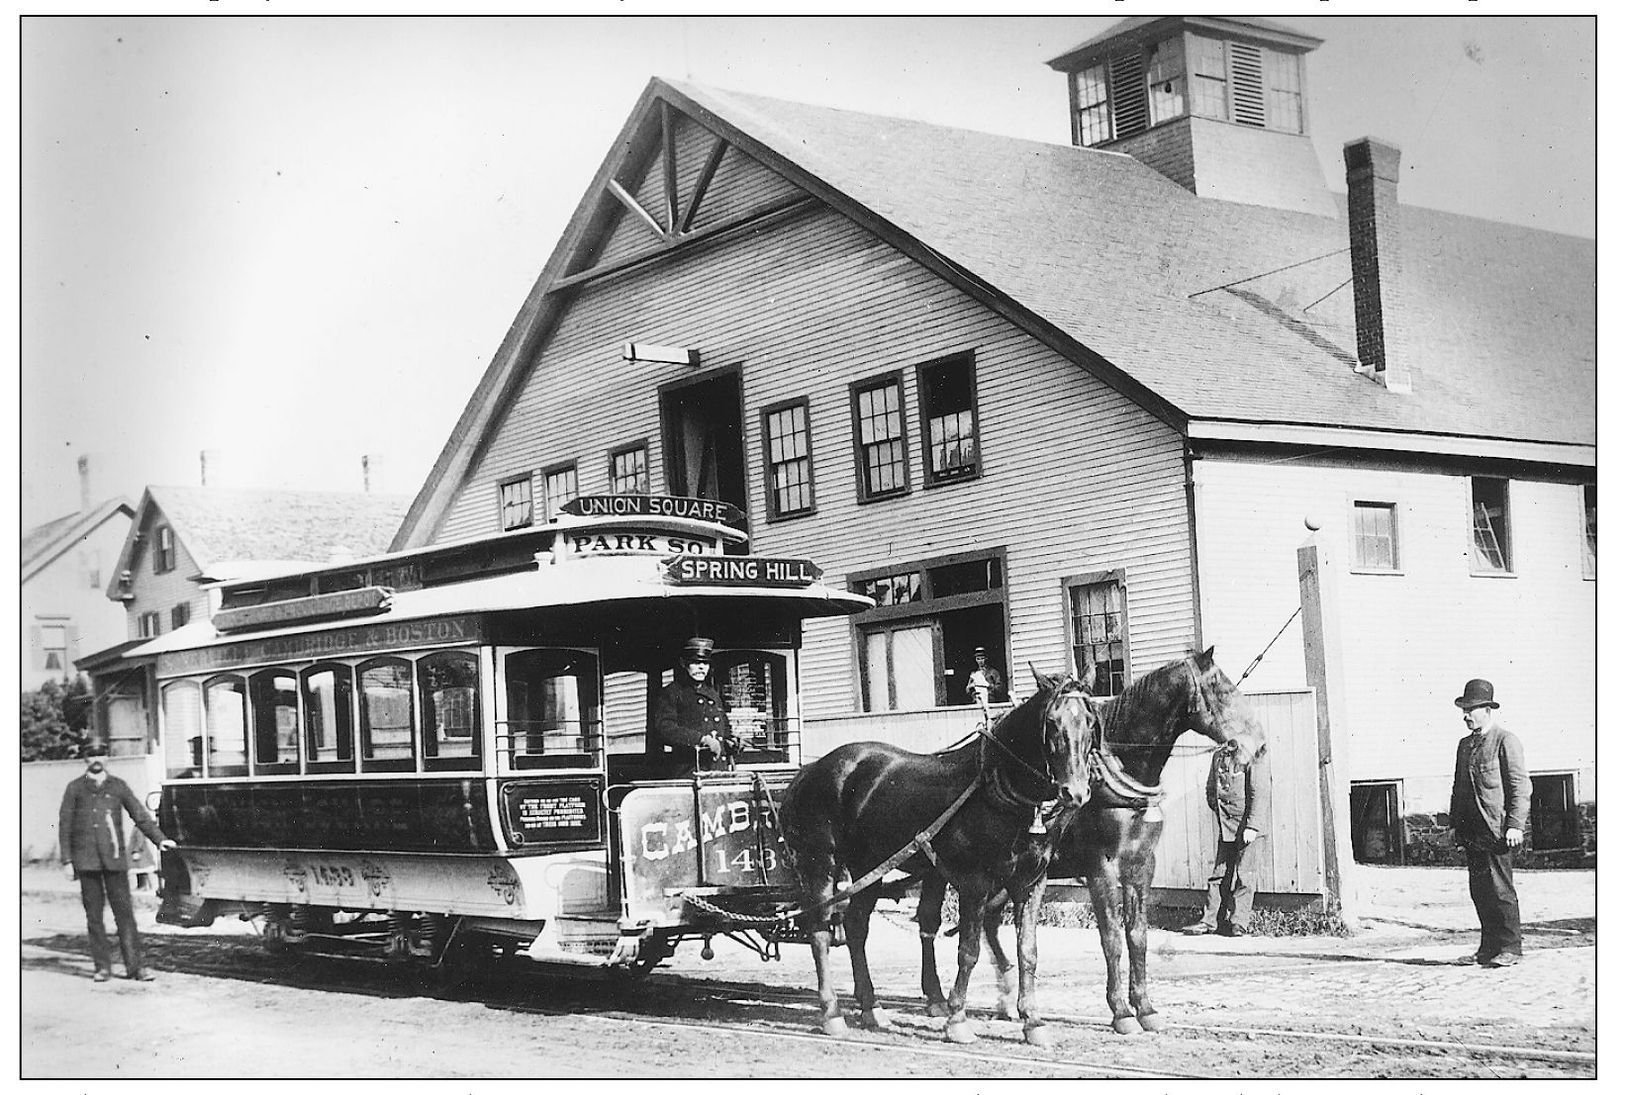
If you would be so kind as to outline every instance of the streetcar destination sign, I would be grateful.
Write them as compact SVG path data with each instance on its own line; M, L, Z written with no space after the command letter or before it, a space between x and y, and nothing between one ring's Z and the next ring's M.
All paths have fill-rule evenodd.
M618 494L614 495L583 495L561 505L562 512L579 517L638 516L680 517L722 524L735 524L743 518L742 510L730 503L711 499L655 495Z
M666 572L669 580L678 585L757 586L792 588L807 587L822 577L822 570L810 560L797 558L780 558L753 556L704 556L682 555L667 561Z

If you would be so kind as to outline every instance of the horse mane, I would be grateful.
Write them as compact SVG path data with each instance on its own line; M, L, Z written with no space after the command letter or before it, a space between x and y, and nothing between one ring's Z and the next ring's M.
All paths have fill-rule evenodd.
M1000 729L1021 712L1028 708L1037 704L1044 698L1054 694L1056 688L1040 688L1008 710L999 715L987 730L990 735L997 735ZM980 735L976 730L955 743L936 751L936 755L942 756L958 753L976 744Z
M1136 679L1126 686L1122 692L1106 701L1100 708L1101 723L1103 740L1110 741L1114 731L1122 728L1125 723L1133 720L1134 716L1145 704L1148 696L1154 689L1154 682L1160 682L1172 667L1182 664L1181 660L1166 664ZM1190 662L1189 656L1183 661Z

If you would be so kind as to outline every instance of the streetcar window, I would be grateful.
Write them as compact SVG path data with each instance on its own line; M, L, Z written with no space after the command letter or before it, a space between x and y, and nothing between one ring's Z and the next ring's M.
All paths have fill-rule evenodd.
M477 656L466 652L449 651L428 655L418 660L418 674L422 712L423 750L425 758L477 758L479 754L479 673Z
M541 757L578 756L595 751L597 727L591 722L596 704L597 662L588 654L571 650L528 650L508 654L504 660L505 693L507 702L506 723L500 730L499 746L508 750L515 766L533 765Z
M194 778L202 774L203 728L201 690L195 681L175 681L162 688L166 773L168 778Z
M250 676L248 693L253 717L254 763L258 771L297 771L298 755L297 683L295 674L291 669L275 668L261 671Z
M720 692L727 708L732 732L748 750L786 751L792 735L787 716L787 665L785 656L759 651L727 651L718 654L713 670L713 680Z
M381 658L362 663L357 669L361 694L360 715L363 761L406 761L409 768L413 754L412 691L412 667L410 662L399 658Z
M322 664L305 669L301 675L305 723L307 762L321 771L334 764L343 770L352 770L354 728L352 675L350 666L339 664Z
M204 684L207 751L205 759L206 774L210 776L247 775L247 727L244 679L229 675L211 679Z

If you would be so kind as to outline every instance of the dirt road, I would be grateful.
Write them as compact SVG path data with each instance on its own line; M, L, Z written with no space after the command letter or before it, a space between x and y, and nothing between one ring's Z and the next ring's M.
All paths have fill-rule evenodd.
M1154 989L1170 1029L1157 1036L1118 1037L1106 1027L1101 952L1092 930L1043 928L1044 1002L1056 1045L1042 1052L1023 1045L1020 1024L992 1018L993 976L979 969L970 996L983 1038L973 1047L950 1046L916 1000L918 941L903 911L882 912L871 940L878 983L891 1002L899 1027L837 1043L814 1033L811 964L804 948L787 949L783 962L768 963L720 939L712 963L688 945L671 965L640 983L551 974L523 965L475 991L436 992L416 977L383 967L331 959L277 959L262 952L252 932L236 922L188 932L155 926L149 900L142 910L156 982L92 984L77 900L65 887L23 887L21 1075L27 1078L314 1077L848 1077L1596 1077L1595 905L1590 874L1553 882L1551 894L1521 875L1528 925L1526 962L1503 971L1453 966L1449 960L1473 947L1461 873L1410 868L1385 883L1404 898L1350 939L1194 938L1153 930Z

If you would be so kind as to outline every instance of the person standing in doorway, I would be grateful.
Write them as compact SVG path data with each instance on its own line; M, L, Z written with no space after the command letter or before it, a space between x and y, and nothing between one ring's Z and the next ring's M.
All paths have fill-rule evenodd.
M1512 870L1513 851L1524 843L1531 797L1531 785L1519 739L1501 725L1493 712L1499 709L1491 682L1474 678L1465 684L1462 695L1455 700L1469 733L1458 742L1450 816L1454 843L1465 850L1469 875L1469 891L1481 923L1479 948L1457 962L1499 968L1517 963L1522 958L1522 936L1519 905Z
M66 875L79 882L95 970L93 980L104 983L112 976L112 958L104 921L104 907L111 905L127 978L143 982L153 978L144 967L130 889L131 850L123 816L127 814L141 833L164 851L177 846L164 834L126 782L106 770L107 745L94 743L85 750L86 771L65 788L59 814L59 845Z
M1204 914L1200 921L1183 929L1186 934L1248 935L1252 929L1254 885L1264 835L1268 830L1270 799L1270 780L1266 748L1262 744L1250 762L1243 759L1235 742L1230 742L1214 752L1206 787L1207 803L1216 816L1219 832Z
M967 679L966 694L984 710L986 716L990 703L1000 701L1006 698L1003 678L1000 672L989 664L986 647L979 646L974 649L973 655L975 664Z

